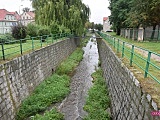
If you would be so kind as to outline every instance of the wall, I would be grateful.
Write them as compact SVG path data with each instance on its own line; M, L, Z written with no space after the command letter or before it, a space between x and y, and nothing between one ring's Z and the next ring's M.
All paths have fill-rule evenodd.
M99 55L100 53L101 66L103 70L103 74L106 80L106 81L109 91L111 99L112 114L113 120L159 120L159 119L158 115L157 117L151 115L151 112L154 111L158 110L157 105L152 99L151 96L143 91L138 80L134 77L133 73L128 69L124 65L120 60L105 42L106 41L100 40L102 39L97 39L98 43Z
M4 64L0 65L0 120L14 120L16 110L18 109L22 101L23 100L33 91L35 87L41 83L41 82L55 71L57 66L69 55L76 49L77 45L76 46L77 41L73 39L69 39L61 41L60 41L54 44L33 52L29 54L16 58Z

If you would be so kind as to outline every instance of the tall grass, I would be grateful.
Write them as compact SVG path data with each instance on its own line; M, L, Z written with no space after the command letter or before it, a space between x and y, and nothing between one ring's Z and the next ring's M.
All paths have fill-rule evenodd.
M104 78L102 76L102 70L101 69L97 70L94 74L93 72L92 76L94 80L94 84L89 91L88 94L89 95L87 99L86 104L84 107L84 110L88 112L88 116L85 117L84 120L110 120L111 118L109 114L110 113L107 113L106 109L109 108L110 104L109 94L108 92Z
M70 91L69 87L70 83L70 77L68 76L83 58L83 52L81 48L76 49L60 66L59 66L55 74L45 80L38 86L36 88L32 94L22 102L21 106L18 112L17 111L17 115L16 119L19 120L23 120L28 117L36 115L36 116L31 118L34 120L48 120L48 118L52 118L55 117L56 120L61 120L61 119L63 115L59 113L58 113L56 109L52 109L51 111L46 111L46 112L43 117L43 115L38 115L38 113L44 112L51 104L59 102L65 98L69 93ZM51 119L53 120L55 119Z

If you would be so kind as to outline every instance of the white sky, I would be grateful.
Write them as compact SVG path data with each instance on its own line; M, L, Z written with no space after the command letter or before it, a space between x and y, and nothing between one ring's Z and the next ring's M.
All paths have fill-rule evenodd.
M90 7L91 11L90 22L101 23L103 22L103 17L108 17L110 14L110 10L108 8L109 4L109 0L83 0L84 3ZM18 12L20 11L18 10L22 10L22 8L27 7L31 8L31 2L28 0L0 0L0 9L4 8L11 12L17 11ZM22 5L24 6L21 6ZM21 12L22 14L22 11Z

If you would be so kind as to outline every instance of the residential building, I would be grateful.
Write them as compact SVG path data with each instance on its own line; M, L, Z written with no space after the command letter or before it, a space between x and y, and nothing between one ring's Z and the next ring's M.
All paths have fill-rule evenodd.
M24 25L27 26L27 24L32 23L36 22L35 21L35 13L32 11L28 11L30 12L24 12L21 14L21 18L20 22Z
M111 29L110 20L109 22L109 17L103 17L103 30L104 32L111 31L113 31Z
M17 24L19 19L20 19L20 17L18 13L16 12L10 12L5 9L0 9L0 34L10 33L11 31L11 27Z

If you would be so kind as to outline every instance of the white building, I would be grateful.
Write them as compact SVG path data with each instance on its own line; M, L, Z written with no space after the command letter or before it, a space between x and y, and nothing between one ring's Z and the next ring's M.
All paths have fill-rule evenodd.
M33 23L35 22L35 13L31 11L27 12L25 12L21 14L21 23L26 26L28 25L26 24Z
M111 31L113 31L111 29L110 20L109 22L109 17L103 17L103 30L104 32Z
M9 12L5 9L0 9L0 34L10 33L11 31L11 27L17 24L18 21L20 17L19 16L17 12Z

